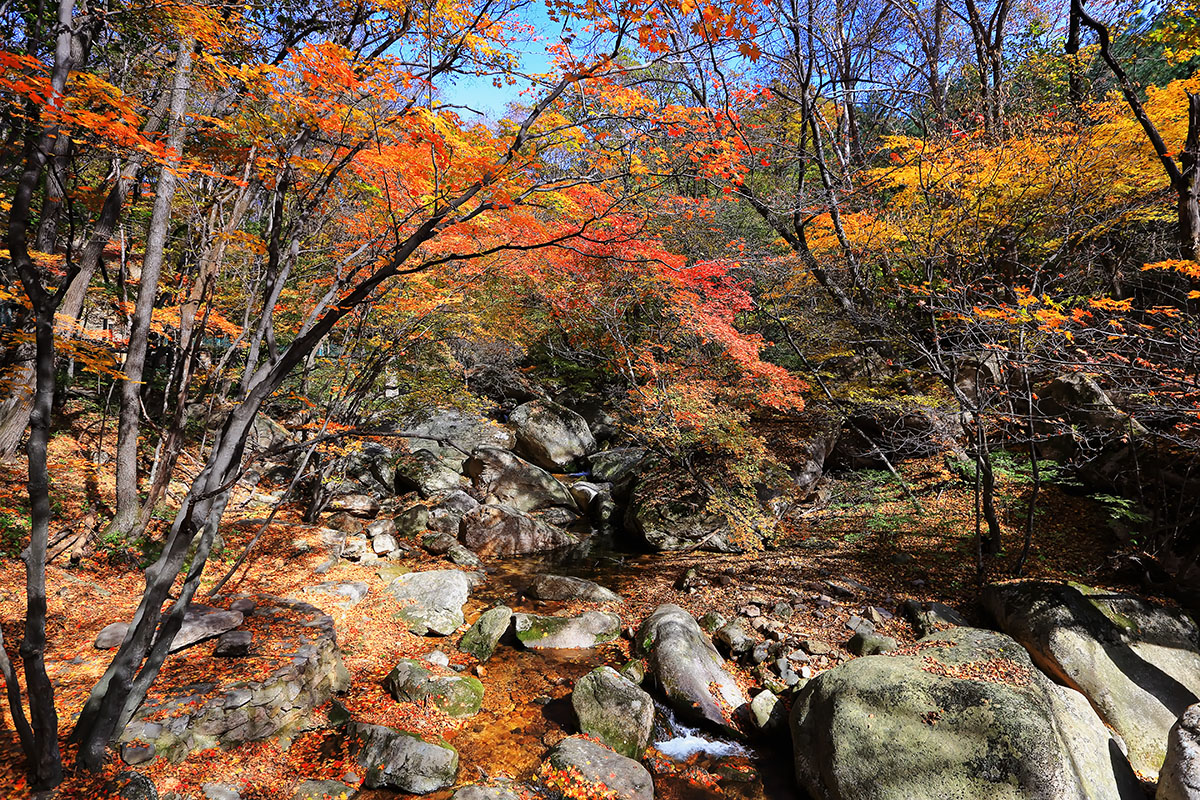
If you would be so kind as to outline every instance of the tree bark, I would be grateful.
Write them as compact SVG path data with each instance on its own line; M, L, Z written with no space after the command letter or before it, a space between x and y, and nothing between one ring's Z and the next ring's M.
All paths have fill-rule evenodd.
M1188 131L1184 147L1180 155L1182 170L1177 188L1178 198L1179 234L1181 253L1186 260L1200 261L1200 94L1188 93L1189 112L1188 117Z
M171 97L167 147L169 155L160 172L148 230L147 241L121 384L118 436L115 464L116 480L116 511L108 531L125 537L136 529L140 516L141 504L138 492L138 440L140 432L141 394L153 310L158 294L158 286L165 249L172 204L177 183L175 168L179 165L186 129L183 119L190 82L190 69L195 40L191 37L182 37L178 49Z

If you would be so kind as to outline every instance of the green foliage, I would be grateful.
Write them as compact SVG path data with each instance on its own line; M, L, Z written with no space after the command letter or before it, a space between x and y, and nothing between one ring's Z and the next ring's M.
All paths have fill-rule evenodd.
M22 544L30 529L30 521L28 516L12 509L0 510L0 555L11 558L16 557L20 552Z

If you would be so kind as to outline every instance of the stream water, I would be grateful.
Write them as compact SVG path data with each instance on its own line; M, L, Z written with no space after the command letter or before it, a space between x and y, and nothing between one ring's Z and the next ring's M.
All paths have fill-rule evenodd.
M533 651L501 646L487 664L489 692L501 692L470 725L452 738L466 765L480 765L481 778L506 776L522 780L535 773L547 748L561 737L561 729L575 730L569 690L576 680L599 665L618 667L627 659L619 647L612 645L586 650L562 651ZM642 762L654 776L656 800L700 800L724 798L743 800L798 800L804 795L795 787L790 740L739 742L685 725L658 699L651 747ZM536 574L549 573L588 578L621 593L662 566L654 554L622 551L611 534L595 533L580 549L544 556L498 560L489 565L494 571L478 598L487 603L502 602L518 610L552 613L532 605L519 595Z

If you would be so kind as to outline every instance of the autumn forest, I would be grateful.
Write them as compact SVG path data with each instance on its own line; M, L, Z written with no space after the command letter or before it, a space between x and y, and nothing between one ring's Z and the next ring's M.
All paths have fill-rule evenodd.
M1200 5L1194 0L299 0L0 0L0 796L145 800L373 800L416 795L441 800L1200 800Z

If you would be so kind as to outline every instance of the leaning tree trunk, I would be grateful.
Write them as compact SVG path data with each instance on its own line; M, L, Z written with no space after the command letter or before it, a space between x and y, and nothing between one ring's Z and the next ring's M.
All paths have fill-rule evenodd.
M179 163L186 127L183 120L189 85L194 38L184 37L179 44L172 93L167 149L170 154L160 173L148 231L147 242L122 378L115 467L116 477L116 512L109 528L110 532L128 536L138 526L141 504L138 489L138 440L140 432L141 393L152 317L165 250L168 227L177 181L175 169Z
M1182 255L1186 259L1200 262L1200 94L1188 93L1189 112L1188 117L1189 123L1185 145L1180 155L1182 169L1179 182L1176 188L1178 196L1179 234Z

